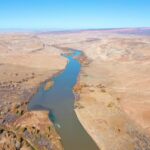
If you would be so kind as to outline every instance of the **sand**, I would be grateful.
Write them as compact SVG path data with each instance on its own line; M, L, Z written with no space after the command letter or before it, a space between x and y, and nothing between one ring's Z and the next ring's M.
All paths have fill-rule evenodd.
M150 149L150 142L149 133L150 119L149 115L150 105L149 99L150 95L150 87L149 85L150 81L149 77L150 71L150 37L142 34L131 35L126 31L121 31L127 34L118 34L118 31L109 31L105 32L97 31L91 32L89 31L85 33L78 33L78 37L85 37L85 39L77 38L82 41L77 43L63 44L61 46L82 50L85 54L89 61L89 63L83 65L79 80L75 90L79 94L79 98L76 103L77 106L75 110L78 117L81 123L98 145L100 149L107 150L133 150L137 149L141 150ZM91 38L96 40L89 41L85 40Z
M56 73L64 69L67 62L65 58L61 56L61 49L71 48L83 51L85 55L80 58L82 65L80 76L74 90L78 94L78 98L75 103L75 111L82 125L99 147L101 150L146 150L150 149L150 114L150 101L149 103L150 91L149 79L150 73L150 43L149 28L133 29L102 30L84 31L60 33L49 32L34 34L5 34L0 36L0 48L1 52L0 59L0 67L1 71L0 75L1 81L0 86L1 102L0 106L2 110L1 113L1 121L3 125L10 128L10 124L19 124L20 128L17 130L23 134L22 129L24 125L30 127L34 125L32 132L38 132L39 126L29 121L30 114L34 119L41 120L46 119L50 126L54 126L49 122L45 112L40 112L43 117L38 118L36 114L38 112L28 112L26 107L28 100L35 91L41 82L50 78ZM57 150L62 148L59 137L53 127L53 134L55 138L50 138L50 141L57 141L55 145ZM38 133L39 136L51 132L45 131L42 133ZM5 136L1 135L3 138L0 143L5 143ZM22 144L22 149L28 145L26 144ZM13 117L8 117L9 112ZM24 118L28 122L24 123ZM16 107L16 103L20 105ZM14 114L18 114L17 118ZM30 144L34 144L36 140Z
M0 52L1 50L0 59L0 97L0 107L1 111L0 118L0 127L1 131L0 138L0 149L10 149L12 150L17 148L20 149L52 149L59 150L63 149L59 136L56 132L54 127L48 117L48 112L39 111L31 112L28 111L27 106L32 96L37 90L41 83L50 78L57 73L65 68L67 61L64 57L61 56L61 50L55 48L50 46L46 46L36 35L26 34L21 33L19 34L6 34L0 35Z

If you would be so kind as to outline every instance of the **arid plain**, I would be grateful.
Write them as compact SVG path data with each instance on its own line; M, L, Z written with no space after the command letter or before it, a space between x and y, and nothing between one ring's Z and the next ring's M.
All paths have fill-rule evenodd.
M75 111L80 122L101 150L150 150L150 144L150 76L150 28L140 28L138 29L95 30L91 30L68 32L52 32L30 33L0 33L0 108L1 112L0 117L0 149L11 150L19 149L23 150L38 149L42 150L49 149L59 150L63 148L60 138L48 116L48 112L44 111L28 111L27 106L32 96L37 90L40 84L47 80L49 80L56 74L65 69L68 60L61 55L65 50L70 48L80 50L84 52L84 56L78 58L82 65L81 71L76 85L73 90L78 96L75 102Z

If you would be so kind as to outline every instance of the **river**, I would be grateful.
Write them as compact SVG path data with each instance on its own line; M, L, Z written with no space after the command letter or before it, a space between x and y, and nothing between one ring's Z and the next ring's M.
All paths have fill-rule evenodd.
M65 150L98 150L97 146L90 136L89 136L80 123L75 113L74 108L74 103L75 97L73 92L73 88L77 82L78 76L80 72L81 66L80 62L73 57L77 56L82 55L80 51L73 51L73 54L69 55L70 56L64 55L68 60L68 63L64 71L58 75L54 77L53 76L54 86L46 92L44 89L46 83L43 83L40 87L38 91L33 97L30 103L29 104L29 110L41 110L45 109L50 111L49 116L49 117L53 122L62 140L62 144L63 144Z

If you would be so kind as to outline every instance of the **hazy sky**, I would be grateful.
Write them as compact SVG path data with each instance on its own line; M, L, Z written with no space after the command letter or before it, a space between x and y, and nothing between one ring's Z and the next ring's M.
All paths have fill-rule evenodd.
M69 29L90 28L102 28L125 27L150 27L150 0L0 0L0 28L23 28L40 29L44 28L55 29Z

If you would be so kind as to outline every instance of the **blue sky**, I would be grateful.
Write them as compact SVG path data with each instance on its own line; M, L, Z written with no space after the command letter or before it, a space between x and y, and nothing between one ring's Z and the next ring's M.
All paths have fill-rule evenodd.
M101 28L108 28L131 27L150 27L150 0L0 0L0 28L9 28L32 29L72 29Z

